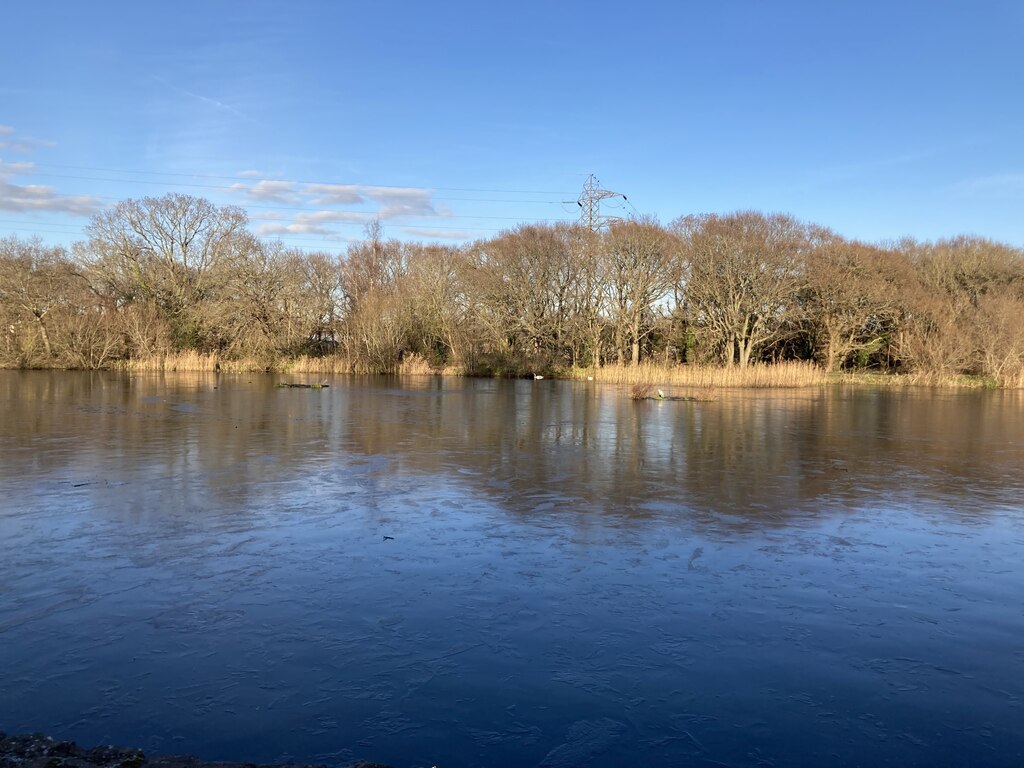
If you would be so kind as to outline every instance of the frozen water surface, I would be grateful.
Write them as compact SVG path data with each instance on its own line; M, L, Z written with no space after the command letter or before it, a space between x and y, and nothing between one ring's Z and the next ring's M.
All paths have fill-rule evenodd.
M272 377L0 372L0 730L40 731L90 744L111 741L161 753L190 752L211 759L343 762L364 756L402 766L950 765L1021 766L1024 756L1024 402L1022 393L846 390L724 394L715 402L631 402L623 392L589 384L338 377L324 390L274 389Z

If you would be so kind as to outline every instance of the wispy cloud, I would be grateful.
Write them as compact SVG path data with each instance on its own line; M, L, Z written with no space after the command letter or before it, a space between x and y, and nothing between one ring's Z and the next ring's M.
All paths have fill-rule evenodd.
M1024 173L1018 172L1007 172L977 177L960 182L955 187L957 191L967 195L976 195L1011 196L1015 197L1024 194Z
M367 197L381 204L378 215L383 219L392 219L406 216L435 217L440 215L432 203L430 190L421 188L402 188L366 187L365 192Z
M232 189L242 192L248 199L259 202L273 202L285 204L299 204L303 201L301 196L296 193L296 186L294 182L287 181L261 180L252 186L240 183L232 185Z
M102 207L95 197L84 195L64 195L47 186L16 184L10 181L12 177L33 172L33 164L28 162L8 163L0 160L0 210L19 212L55 212L86 216L96 213Z
M295 222L300 223L355 222L366 222L374 219L374 214L369 212L353 211L324 210L311 213L300 213L295 218Z
M24 161L11 163L0 159L0 177L8 176L23 175L33 173L35 168L34 163L28 161Z
M39 149L56 146L56 142L30 137L22 137L15 140L0 140L0 150L7 150L18 153L25 154L33 152Z
M251 122L255 122L251 117L232 105L218 99L191 91L173 84L165 80L154 77L152 79L156 82L171 90L212 107L217 110Z
M42 148L51 147L57 145L53 141L26 136L19 136L15 138L6 138L13 137L16 131L12 126L6 125L0 125L0 149L23 154L29 153Z
M314 212L300 213L294 216L291 223L283 220L264 223L256 230L260 234L316 234L328 236L338 236L338 232L329 225L336 224L366 223L375 217L372 213L356 211L323 210ZM283 214L273 213L273 218L280 218Z
M296 213L286 219L281 213L275 214L275 220L264 223L257 228L257 233L265 235L287 235L302 234L338 237L338 228L353 224L363 224L374 219L384 220L438 218L450 216L450 212L434 205L432 189L412 187L387 187L370 185L311 183L263 178L249 182L239 182L232 185L231 189L251 201L276 203L300 208L307 207L321 209ZM414 226L408 233L423 236L465 239L469 236L464 233L441 234L431 231L415 231Z
M83 216L88 216L97 212L100 207L99 202L91 196L79 195L62 195L49 187L41 185L19 185L11 183L0 177L0 210L23 212L60 212Z
M306 192L316 197L309 202L315 205L351 205L364 203L364 199L360 192L360 187L353 185L310 184L305 187Z
M323 235L326 236L337 235L334 231L327 227L311 223L306 224L294 223L282 223L268 222L257 227L257 234L266 235L303 234Z

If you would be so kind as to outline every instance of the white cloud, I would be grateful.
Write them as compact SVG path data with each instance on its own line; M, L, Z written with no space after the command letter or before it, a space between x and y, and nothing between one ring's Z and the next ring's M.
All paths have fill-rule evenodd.
M351 211L339 211L325 210L312 213L304 213L298 214L295 218L296 223L350 222L363 222L371 220L374 216L373 212Z
M383 202L391 200L409 200L414 199L429 200L431 195L431 190L425 188L405 187L380 187L370 186L362 188L367 196L375 200Z
M0 178L5 177L28 174L34 172L34 163L25 161L12 163L6 162L0 159Z
M317 197L310 201L316 205L349 205L363 203L364 199L360 193L361 187L354 185L312 184L305 185L304 191Z
M262 235L305 234L334 235L334 232L328 228L315 223L292 223L288 224L278 223L266 223L257 228L257 233Z
M250 201L271 202L297 206L317 206L325 210L297 215L294 220L295 227L308 227L329 222L365 222L374 218L385 220L424 217L439 218L451 215L447 209L439 210L432 201L432 189L412 187L394 187L308 183L284 180L263 179L254 183L241 182L231 185L231 189L246 196ZM376 204L376 210L327 210L347 206L365 206Z
M0 210L20 212L60 212L85 216L95 214L101 207L98 199L85 195L63 195L49 187L41 185L22 185L12 183L9 179L15 176L33 173L34 163L26 162L10 163L0 160Z
M428 199L424 201L415 201L393 202L382 206L378 214L381 219L392 219L405 216L415 216L419 217L426 216L438 216L438 213Z
M251 200L287 203L298 203L302 200L294 191L295 186L293 182L284 181L262 180L247 190L246 194Z
M406 216L440 216L431 200L431 193L430 189L415 188L368 187L364 189L366 196L382 205L378 216L383 219L391 219Z
M293 205L297 205L303 202L302 198L296 191L294 182L263 179L252 185L237 183L230 185L231 189L242 194L251 201L262 202L272 202Z
M263 224L256 230L260 234L316 234L330 236L337 236L337 232L328 226L333 223L365 223L373 218L374 214L370 212L350 211L324 210L308 213L300 213L294 216L293 220L289 223L282 221L274 221ZM282 214L271 214L275 218L282 218Z
M15 129L11 126L0 124L0 135L9 135L14 133Z
M60 212L84 216L92 215L99 210L100 204L94 197L83 195L61 195L50 187L39 185L19 185L10 183L6 178L0 176L0 210L23 212Z
M244 170L237 173L238 176L246 178L260 178L266 175L260 171L254 170Z

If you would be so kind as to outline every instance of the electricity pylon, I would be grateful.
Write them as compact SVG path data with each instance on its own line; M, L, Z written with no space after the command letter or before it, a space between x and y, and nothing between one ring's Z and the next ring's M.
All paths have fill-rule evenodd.
M628 201L624 194L604 189L600 185L599 181L594 174L590 174L585 182L580 196L576 202L580 209L579 223L583 227L594 232L600 231L607 223L616 219L617 217L602 216L600 212L600 204L602 200L619 197Z

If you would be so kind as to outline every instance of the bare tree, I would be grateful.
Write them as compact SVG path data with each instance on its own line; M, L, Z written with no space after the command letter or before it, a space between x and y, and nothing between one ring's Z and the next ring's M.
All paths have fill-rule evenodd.
M403 283L402 294L406 299L411 310L413 323L411 344L416 350L438 364L472 364L475 320L470 310L471 303L463 287L462 279L467 269L467 256L464 250L454 246L434 245L420 245L410 250L409 271Z
M118 306L143 301L153 301L168 317L182 346L195 346L200 343L195 313L198 304L210 296L215 278L225 273L219 268L231 259L238 238L245 234L246 216L240 208L216 206L204 199L173 193L160 198L145 197L140 200L126 200L93 218L87 229L88 243L82 252L87 270L99 289L113 297Z
M534 359L560 357L565 348L565 338L573 308L572 291L578 280L572 229L564 226L523 225L492 240L476 244L471 253L476 273L471 278L470 289L482 304L482 318L489 328L492 339L512 352Z
M905 311L908 287L914 284L913 267L902 253L847 240L827 230L818 229L812 232L813 245L804 255L802 288L798 294L802 315L816 359L829 371L837 370L853 352L864 353L879 349L895 330Z
M705 344L715 351L724 363L746 366L759 351L785 334L797 291L801 283L799 266L801 253L808 247L808 235L805 227L791 217L780 214L769 215L748 211L721 216L713 214L685 217L674 222L673 227L683 240L685 268L683 278L689 325Z
M679 246L678 240L652 219L614 224L605 237L604 244L607 259L606 272L620 365L624 360L625 343L630 344L630 359L633 366L639 365L642 344L653 328L655 316L662 310L661 304L670 293Z
M342 296L342 272L341 263L337 257L325 252L315 252L306 255L303 259L294 262L301 271L301 292L303 299L301 314L305 321L311 350L316 353L322 353L333 350L337 346L341 314Z
M959 237L932 243L920 243L905 239L898 247L914 262L919 283L897 352L908 366L923 371L978 374L1001 379L1024 370L1024 362L1019 351L1024 341L1024 325L1019 319L1024 313L1024 250L976 237Z
M367 235L364 241L351 247L341 268L340 287L345 307L343 344L353 366L358 369L379 372L389 372L394 370L407 343L407 328L410 321L408 308L398 298L400 285L407 271L407 261L409 246L396 240L385 241L380 238L380 222L373 222L367 229Z
M14 237L0 239L0 304L6 305L11 325L21 318L30 320L42 344L47 360L55 357L48 324L51 311L60 307L65 300L69 284L75 277L65 251L59 247L45 247L39 239L24 240Z

